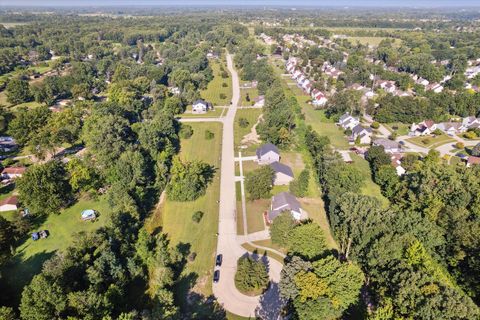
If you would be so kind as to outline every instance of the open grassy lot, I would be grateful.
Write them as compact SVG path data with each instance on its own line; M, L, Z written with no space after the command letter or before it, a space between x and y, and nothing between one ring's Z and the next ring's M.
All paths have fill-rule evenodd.
M381 193L380 187L372 180L371 175L371 170L368 161L367 161L351 151L350 155L353 161L351 165L358 169L365 177L364 184L361 190L362 194L370 196L375 197L382 203L384 207L388 206L389 202L387 198L384 197Z
M200 159L214 166L218 169L213 181L207 190L206 194L195 201L187 202L177 202L165 200L153 217L153 221L149 221L148 229L152 230L156 226L161 226L170 239L172 246L181 245L189 248L190 252L195 252L197 255L194 261L188 263L183 275L185 280L180 282L177 288L177 294L185 294L191 285L195 285L195 290L205 295L210 295L213 270L218 227L218 206L220 178L220 148L222 124L216 123L191 123L194 133L192 137L181 141L181 150L180 155L183 160L189 160ZM192 219L192 214L197 211L205 212L202 220L197 224ZM215 138L211 140L205 140L204 133L207 129L215 133Z
M416 145L423 147L435 147L450 142L455 142L455 140L447 135L445 134L441 134L443 135L429 136L425 136L413 137L406 140Z
M217 118L221 116L226 111L224 107L215 107L214 110L208 111L207 113L201 114L195 114L191 113L192 111L192 106L188 106L185 113L178 115L176 115L180 118L196 118L194 117L203 118Z
M396 123L391 123L383 124L385 128L391 132L395 132L399 135L406 135L409 133L410 125L398 122Z
M270 205L270 199L261 199L253 201L246 201L247 223L248 233L252 233L264 230L265 226L263 215L263 213L269 209Z
M76 238L75 234L81 232L86 232L95 230L105 225L110 221L111 211L105 197L100 197L97 201L81 199L74 205L64 210L58 214L49 215L43 222L39 219L33 222L39 225L34 230L48 230L50 234L48 238L35 241L31 239L30 234L26 234L23 242L16 248L16 252L12 260L2 269L2 275L7 283L12 289L13 296L19 296L23 287L28 284L34 275L40 272L43 262L52 256L57 251L65 250ZM82 221L80 214L84 209L93 209L99 212L99 217L94 221Z
M389 38L384 37L352 37L354 36L346 38L353 44L355 44L358 42L363 45L365 45L378 46L382 40L387 39ZM395 47L400 46L402 40L398 39L393 39L395 40L394 45Z
M253 126L257 121L262 111L261 109L238 109L235 116L234 129L234 141L235 151L240 146L243 138L246 134L250 133ZM248 127L242 128L239 124L239 118L245 118L248 122ZM248 151L255 151L255 148L250 148L253 150L242 150L242 155L247 155Z
M232 97L232 89L231 76L227 69L225 59L219 59L217 60L211 60L209 62L213 72L214 78L208 85L206 89L201 91L201 97L215 106L225 106L230 104ZM229 78L222 78L221 73L221 65L227 73ZM220 95L225 95L225 98L221 99ZM228 85L225 88L222 84L225 83Z
M306 104L302 104L302 109L305 115L305 120L307 124L312 126L312 127L318 134L326 136L329 138L332 146L339 149L344 149L349 147L348 141L344 134L342 129L335 124L331 119L326 118L324 110L317 110L313 109L310 105Z
M240 90L241 95L240 97L239 106L252 106L254 103L253 99L259 96L258 91L256 88L246 88ZM250 99L250 101L247 101L247 94Z

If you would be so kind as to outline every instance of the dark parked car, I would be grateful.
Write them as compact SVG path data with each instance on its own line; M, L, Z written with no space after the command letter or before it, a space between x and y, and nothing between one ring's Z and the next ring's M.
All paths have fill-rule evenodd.
M216 283L219 281L220 275L220 270L215 270L214 273L213 278L213 282Z
M223 256L222 254L218 254L216 257L216 266L221 266L223 260Z

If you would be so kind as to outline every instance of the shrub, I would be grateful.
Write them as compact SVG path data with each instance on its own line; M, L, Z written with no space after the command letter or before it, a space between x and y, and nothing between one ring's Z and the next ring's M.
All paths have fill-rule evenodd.
M388 138L391 140L396 140L397 136L398 138L398 133L396 132L392 132Z
M214 138L214 133L209 130L205 130L205 131L204 135L206 140L210 140Z
M245 178L245 188L249 196L249 200L254 200L264 198L268 198L273 187L272 183L274 175L273 169L269 166L262 166L262 167L251 172L248 172Z
M344 132L344 133L346 136L350 136L352 133L351 129L346 129Z
M246 101L249 102L251 100L249 95L247 92L246 97Z
M222 93L220 93L219 97L221 97L219 98L223 100L227 98L226 94Z
M421 140L422 144L427 145L432 141L428 138L423 139Z
M228 85L226 82L223 82L222 84L222 88L223 87L225 88L229 86Z
M480 143L478 144L471 149L471 154L474 156L480 156Z
M221 77L225 79L229 77L229 76L228 72L224 70L224 71L221 72Z
M239 118L239 125L241 128L245 128L248 127L249 123L249 121L245 118L241 117L243 118Z
M269 278L266 266L263 262L252 258L250 255L239 258L237 265L237 270L235 274L235 284L238 289L243 293L253 295L257 295L261 293L266 289L269 282Z
M199 223L203 217L204 215L205 214L201 211L196 211L192 216L192 220L197 223Z
M289 235L295 226L295 221L290 212L284 211L278 216L274 219L270 227L270 233L271 239L273 243L283 247L287 247L288 239Z
M456 148L459 149L464 149L465 146L464 143L460 142L457 142L455 145Z
M433 133L435 135L441 135L444 133L439 129L438 128L434 130Z
M184 139L188 139L194 134L192 126L184 124L182 124L181 129L179 133L180 137Z
M464 137L468 139L473 139L477 138L477 134L473 131L466 131L468 132L464 133Z
M379 129L380 125L379 122L375 121L373 123L372 121L371 128L375 129Z

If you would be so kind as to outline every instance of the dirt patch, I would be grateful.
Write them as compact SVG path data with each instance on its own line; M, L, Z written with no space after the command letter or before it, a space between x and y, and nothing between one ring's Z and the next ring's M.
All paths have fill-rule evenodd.
M250 131L251 132L247 134L242 138L241 143L245 145L257 144L261 143L261 142L260 138L256 130L256 128L259 123L263 118L262 115L260 115L257 120L257 121L252 127Z

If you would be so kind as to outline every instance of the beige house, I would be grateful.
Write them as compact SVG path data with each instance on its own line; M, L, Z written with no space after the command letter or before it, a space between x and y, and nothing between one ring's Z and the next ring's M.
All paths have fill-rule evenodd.
M274 162L270 164L270 166L274 172L274 182L273 180L274 185L288 185L294 179L294 175L292 169L288 166L284 164L278 162Z

